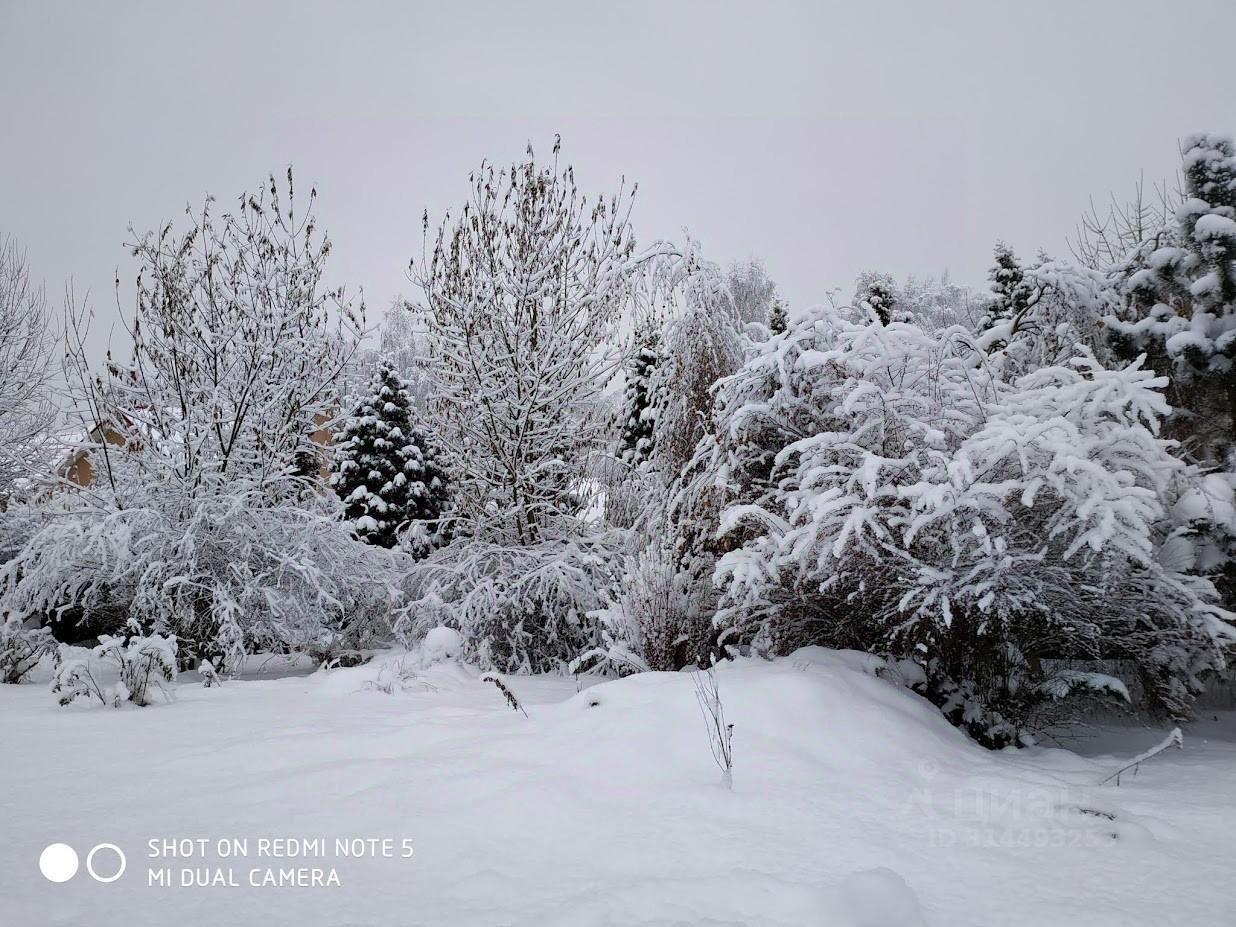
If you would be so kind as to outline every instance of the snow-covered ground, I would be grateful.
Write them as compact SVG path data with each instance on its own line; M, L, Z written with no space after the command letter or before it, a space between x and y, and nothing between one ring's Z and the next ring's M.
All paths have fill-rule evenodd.
M390 654L365 667L273 679L235 680L209 690L183 676L173 703L143 709L59 708L44 685L0 686L0 923L3 927L187 925L383 925L845 925L871 927L994 925L1235 925L1236 715L1215 711L1186 731L1184 749L1157 756L1119 787L1098 785L1121 757L1045 749L993 754L973 746L918 697L864 673L858 656L811 649L772 663L748 661L720 668L720 689L734 732L734 789L722 788L689 674L646 674L579 690L570 678L507 678L528 715L513 711L477 671L448 662L421 668L400 687ZM339 886L251 887L250 871L333 867ZM45 845L67 842L82 856L82 871L62 885L44 880L36 863ZM118 845L129 859L125 875L108 885L85 875L85 853L103 841ZM177 884L182 869L231 872L237 887L151 886L148 871L168 868ZM259 856L261 838L321 839L325 855L302 860ZM1124 728L1089 746L1131 755L1163 738L1162 732ZM148 859L150 839L209 838L206 857ZM336 838L391 838L392 856L339 857ZM248 839L245 857L219 858L217 840ZM109 876L116 857L102 850L95 867Z

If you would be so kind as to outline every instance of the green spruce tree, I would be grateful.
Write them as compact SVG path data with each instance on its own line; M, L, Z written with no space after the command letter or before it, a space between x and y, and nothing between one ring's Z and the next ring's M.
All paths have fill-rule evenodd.
M434 538L440 534L440 521L446 505L446 480L431 442L411 425L411 403L403 380L390 362L381 361L367 393L346 422L336 448L337 469L331 484L345 505L345 517L352 522L358 537L371 544L393 549L404 532L409 531L409 547L420 556L434 547Z
M994 249L994 264L988 274L994 301L990 315L991 321L1012 318L1020 314L1028 307L1030 299L1030 288L1026 282L1023 268L1013 251L1003 242L997 242Z
M788 327L788 318L786 306L780 298L774 298L770 306L768 314L767 322L770 332L775 335L784 333Z
M618 457L633 467L648 459L652 451L655 429L655 413L653 377L659 360L657 348L659 340L655 333L645 336L627 365L625 389L618 449Z

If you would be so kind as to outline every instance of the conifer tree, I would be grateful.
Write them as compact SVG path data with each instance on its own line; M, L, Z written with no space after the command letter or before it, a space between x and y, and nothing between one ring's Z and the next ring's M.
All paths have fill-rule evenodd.
M347 421L337 449L337 470L331 484L344 503L346 518L352 522L359 537L370 544L390 548L396 546L400 534L410 527L423 528L413 540L414 552L425 553L431 545L428 539L436 530L445 505L445 478L430 442L412 426L408 393L404 382L391 362L381 361L367 393Z
M875 313L881 325L887 325L894 321L905 321L909 320L899 310L896 283L890 275L873 272L865 272L859 276L856 294L856 302L870 307Z
M618 449L619 458L634 467L648 458L652 448L655 429L655 411L653 377L659 358L657 347L659 339L655 332L644 337L628 364Z
M785 303L780 298L774 298L770 306L767 319L768 328L773 335L784 333L787 329L788 323L787 311Z
M995 262L988 275L995 303L992 312L992 321L1014 317L1026 309L1029 301L1029 290L1025 281L1025 272L1013 251L1003 242L997 242L994 249Z

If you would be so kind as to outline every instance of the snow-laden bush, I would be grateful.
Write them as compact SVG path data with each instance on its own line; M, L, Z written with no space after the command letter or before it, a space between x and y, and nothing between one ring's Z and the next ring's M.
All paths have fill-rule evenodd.
M721 558L716 577L724 592L719 619L730 635L766 634L784 649L810 641L911 655L927 669L930 693L949 710L962 700L956 719L993 745L1018 740L1037 708L1070 690L1046 685L1045 658L1120 658L1137 666L1150 707L1172 715L1184 714L1204 672L1222 665L1222 648L1236 637L1210 583L1179 562L1180 533L1173 527L1169 509L1192 472L1156 432L1167 409L1160 379L1137 364L1109 371L1083 350L1066 366L1049 366L1010 380L983 359L960 328L932 333L907 324L854 321L828 310L769 340L757 357L721 386L718 435L701 445L701 483L723 489L730 499L719 529L736 547Z
M463 651L463 640L459 632L452 628L439 626L429 630L425 635L421 643L421 660L424 667L440 662L457 659Z
M410 656L405 656L383 662L378 668L376 676L365 681L364 689L390 695L417 689L425 691L433 691L433 686L420 678L419 670L423 667Z
M204 659L199 664L198 671L203 681L203 688L209 688L221 686L222 682L212 662L208 659Z
M105 706L117 708L127 701L139 706L150 706L153 693L157 690L167 702L172 699L172 692L163 684L175 681L177 662L177 641L174 635L153 634L148 636L116 637L104 635L86 657L75 657L63 652L52 688L61 705L68 705L80 698L96 699ZM115 683L105 686L102 681L104 674L114 672L119 676Z
M701 569L693 570L684 565L675 546L671 528L663 524L646 545L625 558L625 568L621 576L618 602L604 613L606 638L604 646L581 656L577 666L599 659L619 672L641 669L674 671L690 665L708 665L715 636L711 620L715 599L709 575Z
M22 682L44 657L54 657L57 653L57 645L50 631L44 628L24 628L21 622L13 617L0 621L0 683L15 684Z
M985 363L1008 380L1047 366L1068 364L1079 348L1084 348L1105 364L1111 363L1112 355L1104 319L1119 307L1119 295L1106 274L1041 256L1036 262L1022 266L1007 248L997 246L997 264L993 271L993 301L974 341L975 347L986 355Z
M77 504L77 499L64 499L62 508L40 510L45 523L20 553L0 569L0 585L6 607L16 614L47 614L69 603L86 608L121 600L126 603L130 621L149 633L176 634L183 658L206 657L219 669L237 666L244 655L258 650L305 651L344 635L347 618L370 607L389 614L391 554L354 541L332 513L318 505L270 507L256 490L243 491L243 483L218 496L198 499L188 511L178 514L157 491L141 500L144 504L113 511Z
M500 545L478 540L458 540L417 563L407 574L404 604L394 631L408 647L417 644L430 630L441 625L457 629L462 636L465 656L483 667L509 673L563 672L576 657L602 642L602 625L598 613L612 605L616 580L615 570L625 538L622 534L609 532L563 541L547 541L534 546Z

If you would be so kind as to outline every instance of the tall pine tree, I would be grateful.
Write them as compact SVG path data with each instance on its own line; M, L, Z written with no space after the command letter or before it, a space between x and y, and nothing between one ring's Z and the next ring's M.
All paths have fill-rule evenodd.
M427 554L446 504L446 480L430 441L411 425L409 396L402 378L389 361L380 362L367 394L348 419L337 445L337 469L331 484L345 505L345 517L352 522L359 537L370 544L390 548L397 546L399 535L409 527L415 528L412 545L414 553Z

